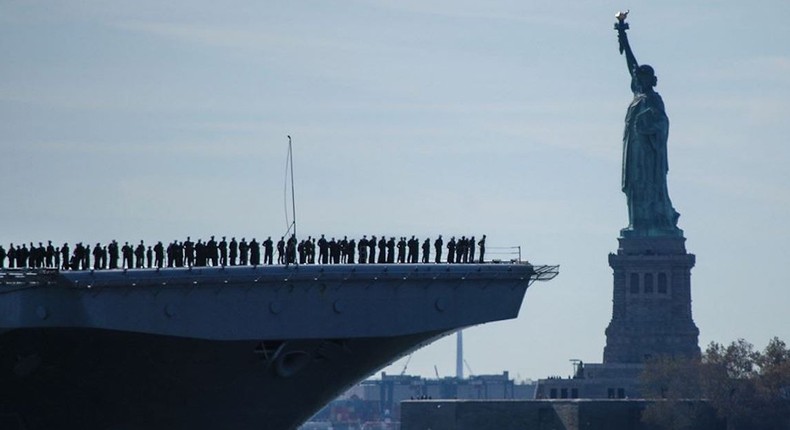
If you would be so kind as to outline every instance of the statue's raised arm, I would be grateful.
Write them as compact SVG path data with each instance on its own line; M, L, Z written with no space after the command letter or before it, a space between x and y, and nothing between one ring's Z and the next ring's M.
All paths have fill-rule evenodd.
M630 10L623 12L618 12L615 16L618 20L614 28L617 30L618 34L619 49L621 54L625 53L627 64L629 74L633 74L638 65L628 40L626 31L629 27L625 20Z

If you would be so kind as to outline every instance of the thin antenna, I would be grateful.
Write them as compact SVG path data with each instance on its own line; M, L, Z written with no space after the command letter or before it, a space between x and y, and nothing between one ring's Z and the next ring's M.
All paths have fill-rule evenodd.
M286 225L286 231L284 234L285 236L289 236L292 224L289 218L287 206L287 190L289 170L289 164L291 155L290 142L290 136L288 136L289 140L289 149L287 153L286 159L286 163L284 167L284 172L283 195L283 206Z
M292 140L290 135L287 135L288 141L288 153L285 167L286 171L284 189L284 209L287 227L285 235L288 239L286 247L285 263L286 267L290 264L290 260L293 259L294 264L299 265L295 255L297 233L296 228L295 192L293 165L293 161ZM289 223L288 221L287 202L287 192L288 170L290 170L293 221ZM293 232L291 232L291 228L293 228ZM294 243L291 242L292 237Z
M293 165L293 157L291 136L288 134L289 146L289 151L290 167L291 179L292 201L293 226L293 237L297 238L296 225L295 196L294 174Z

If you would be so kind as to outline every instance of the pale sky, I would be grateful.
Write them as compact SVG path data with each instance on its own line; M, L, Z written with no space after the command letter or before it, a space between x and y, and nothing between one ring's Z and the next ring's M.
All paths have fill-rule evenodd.
M784 0L744 1L507 1L354 0L344 1L4 1L0 1L0 201L0 243L39 242L171 241L189 236L279 237L285 230L283 191L288 134L294 141L297 213L300 235L479 236L487 233L489 246L521 246L526 259L536 264L560 264L560 274L554 281L531 286L518 319L465 330L466 359L475 374L510 372L517 379L570 374L572 358L600 363L611 312L612 278L606 255L616 250L619 230L627 224L626 204L620 186L622 120L631 97L625 59L618 53L613 14L631 8L629 36L638 61L654 66L670 120L670 194L697 265L692 271L693 311L703 349L710 341L727 342L742 337L762 348L773 335L790 342L790 286L787 273L790 237L790 120L790 2ZM455 342L451 336L413 354L407 374L453 376ZM400 374L404 358L384 370Z

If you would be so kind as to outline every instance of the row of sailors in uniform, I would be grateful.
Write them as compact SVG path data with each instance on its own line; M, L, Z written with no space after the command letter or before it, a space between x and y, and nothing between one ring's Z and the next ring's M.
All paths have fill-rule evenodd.
M140 268L165 267L165 257L169 267L200 266L236 265L237 258L240 265L259 265L261 261L261 245L254 239L249 243L244 239L237 243L234 238L229 245L224 241L217 243L213 235L207 243L199 239L195 244L189 237L184 242L174 241L165 247L160 240L156 245L146 247L144 241L135 246L126 242L122 247L114 240L104 247L98 242L93 248L78 242L72 252L67 242L60 247L55 248L50 240L46 248L40 241L38 247L31 243L29 248L25 245L15 247L12 243L7 252L0 244L0 268L5 267L5 261L7 256L9 268L57 268L79 270L95 269ZM263 243L267 253L269 264L271 264L271 237ZM228 251L230 247L230 261L228 261Z
M421 242L414 235L409 239L402 237L397 241L391 236L388 240L385 235L378 238L372 235L369 240L366 235L357 242L353 239L349 240L345 237L341 240L337 241L333 238L328 242L323 235L317 240L309 238L298 246L299 264L315 264L315 252L316 244L319 250L318 260L319 264L347 264L356 262L360 264L411 263L426 263L430 263L431 242L430 237ZM475 248L479 247L479 263L484 262L485 246L485 234L480 241L476 242L474 236L467 238L463 236L457 240L453 236L447 244L447 263L475 263ZM444 241L440 234L433 243L435 263L441 263ZM421 261L419 257L420 247L422 251Z
M225 236L218 243L212 235L210 241L204 242L200 239L195 243L188 237L184 242L174 241L165 247L160 241L154 246L146 246L143 240L135 246L126 242L122 247L114 240L104 247L98 242L93 248L78 242L72 252L68 244L55 248L50 240L46 248L40 241L37 247L32 243L16 247L12 243L7 251L0 244L0 268L5 267L7 258L9 268L55 268L69 270L170 267L258 265L263 264L272 265L275 245L270 237L260 243L254 238L248 243L244 237L239 243L234 237L227 243ZM358 242L354 239L329 240L323 235L317 239L310 237L297 243L293 235L287 242L283 236L276 245L278 264L331 264L418 263L420 242L414 235L409 240L402 236L399 240L364 236ZM447 263L475 263L475 249L479 248L479 263L484 261L486 235L476 243L474 237L457 239L453 236L447 244ZM433 242L435 263L442 262L443 239L441 235ZM422 242L422 263L429 263L431 243L429 238Z

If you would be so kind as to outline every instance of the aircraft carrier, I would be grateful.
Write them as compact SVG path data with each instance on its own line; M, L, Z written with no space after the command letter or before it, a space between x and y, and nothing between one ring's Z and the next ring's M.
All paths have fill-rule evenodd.
M411 351L461 328L517 317L526 290L533 281L551 279L557 274L557 266L536 266L526 263L498 264L407 264L217 267L86 271L60 271L49 269L0 269L0 428L12 430L114 430L293 429L350 386Z

